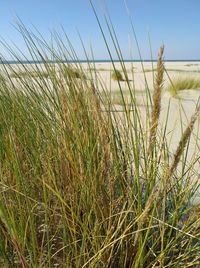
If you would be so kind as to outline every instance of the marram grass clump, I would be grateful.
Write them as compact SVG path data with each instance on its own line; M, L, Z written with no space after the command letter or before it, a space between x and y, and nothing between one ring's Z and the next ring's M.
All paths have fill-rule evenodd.
M133 83L126 81L130 96L130 105L126 105L119 82L119 90L122 100L120 114L117 110L105 88L100 82L97 75L82 79L77 75L66 75L66 62L59 58L61 51L52 51L52 47L47 42L42 47L47 47L47 53L34 45L40 39L31 35L21 25L20 30L26 39L35 61L39 61L42 54L47 55L51 51L50 59L57 58L57 64L53 65L43 57L44 71L50 75L48 80L42 75L28 79L33 71L40 72L37 64L33 65L32 71L25 65L21 64L20 69L27 74L26 79L19 79L13 83L14 78L9 75L14 67L10 65L2 65L6 71L0 82L0 255L0 267L64 267L68 268L81 267L129 268L176 267L199 267L200 259L200 207L191 202L197 190L197 184L193 183L198 175L194 172L192 163L186 163L184 150L190 139L194 125L199 115L199 108L195 113L177 145L177 149L172 157L168 149L165 133L161 136L158 123L161 109L161 94L164 66L163 62L164 46L160 50L154 88L151 118L148 117L148 107L146 107L146 117L149 122L145 125L135 101ZM82 70L82 64L78 62L72 73ZM65 42L58 39L57 34L55 39L60 49ZM62 53L69 53L69 48L64 47ZM177 169L178 163L182 168L180 173ZM149 104L151 95L147 93ZM71 58L75 54L73 49ZM14 50L11 55L16 56ZM126 66L121 62L123 69Z
M184 77L186 78L178 78L171 80L169 85L168 85L167 89L171 94L173 96L177 95L180 91L184 90L193 89L200 89L200 79L196 78L188 77Z
M119 70L115 69L112 73L111 76L113 80L118 81L123 81L124 79L123 80L123 75L122 74Z
M73 67L65 66L64 69L64 75L71 79L86 79L86 75L84 74L83 70L79 69L75 67Z

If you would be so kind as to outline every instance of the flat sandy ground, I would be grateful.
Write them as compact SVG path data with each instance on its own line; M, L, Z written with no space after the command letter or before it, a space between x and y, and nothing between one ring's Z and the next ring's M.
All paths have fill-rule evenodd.
M168 108L169 107L168 123L167 126L166 135L171 154L173 154L177 147L181 136L181 134L188 124L189 121L196 108L200 94L200 89L190 90L182 90L176 97L172 97L169 92L166 91L167 84L176 77L182 78L183 77L193 77L200 78L200 62L166 62L165 66L167 73L164 78L164 83L162 97L162 103L161 108L162 110L160 118L160 130L163 130L166 120ZM156 62L153 63L147 62L142 63L141 62L125 63L130 83L135 91L138 106L145 120L146 108L146 98L147 86L152 93L153 89L154 73L152 70L156 68ZM118 104L118 99L120 99L119 88L119 83L110 78L113 70L112 63L100 63L95 63L96 72L101 82L100 90L105 90L115 97L116 106L119 110L121 109L120 102ZM199 155L200 151L200 139L199 126L200 120L198 120L195 125L191 139L187 158L188 163L192 161L194 154ZM127 82L120 82L122 90L126 95L128 100L128 91ZM82 62L82 68L90 75L88 68L88 64ZM195 172L200 173L200 162L196 162L195 167ZM122 70L120 63L115 63L115 69ZM13 70L17 70L19 66L13 64ZM41 64L37 66L41 69L45 67ZM35 65L31 65L27 68L33 69ZM90 69L94 68L94 64L91 64Z

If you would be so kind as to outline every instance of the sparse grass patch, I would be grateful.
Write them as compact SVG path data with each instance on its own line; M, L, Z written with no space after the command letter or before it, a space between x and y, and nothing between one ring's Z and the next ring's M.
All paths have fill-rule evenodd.
M154 69L150 68L152 69L144 69L144 70L145 73L152 72L156 71L155 67ZM143 71L143 70L141 71L142 73Z
M189 77L185 77L187 78L177 78L171 81L170 85L167 88L168 91L174 96L180 91L188 89L200 89L200 79Z
M123 101L123 97L124 99L127 104L130 102L131 104L131 94L129 90L128 89L124 90L123 88L121 95L121 91L117 90L112 91L109 95L108 97L108 95L104 95L104 93L102 96L104 101L106 102L108 100L112 100L110 101L114 104L122 105L122 106L124 105ZM145 90L134 89L134 95L138 95L137 96L141 95L145 95ZM123 93L123 96L122 95Z
M200 64L198 63L194 63L196 64L186 64L184 65L188 67L195 66L199 66Z
M97 70L102 71L110 71L110 69L104 68L100 68Z
M86 76L82 70L74 67L65 66L63 70L63 75L66 76L71 79L86 79Z
M50 75L46 72L40 71L41 72L33 71L28 71L30 72L24 71L18 71L20 72L11 73L10 76L12 78L19 78L17 79L24 78L40 78L40 77L44 78L48 78L49 76Z
M188 73L200 73L198 70L189 70L179 69L167 68L166 71L169 72L173 72ZM155 69L144 69L145 74L146 73L150 72L154 72L157 70Z
M127 89L126 91L123 91L123 98L122 97L120 92L119 91L115 92L112 92L109 98L111 100L112 104L122 105L123 107L124 103L123 103L125 100L125 103L129 103L127 102L130 101L130 93ZM106 102L106 97L105 100ZM124 101L123 99L124 98Z
M118 70L117 69L113 71L111 75L112 79L116 81L124 81L122 73Z

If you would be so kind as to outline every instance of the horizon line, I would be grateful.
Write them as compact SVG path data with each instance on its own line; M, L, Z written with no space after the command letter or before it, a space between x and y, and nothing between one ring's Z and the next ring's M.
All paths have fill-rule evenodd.
M157 59L125 59L121 60L117 59L94 59L88 60L84 59L70 60L62 59L64 60L49 60L45 61L41 60L2 60L1 58L0 63L1 64L41 64L46 62L51 63L58 63L62 61L62 62L71 63L78 63L78 62L82 63L95 62L99 63L108 62L148 62L157 62ZM200 62L200 59L164 59L164 62Z

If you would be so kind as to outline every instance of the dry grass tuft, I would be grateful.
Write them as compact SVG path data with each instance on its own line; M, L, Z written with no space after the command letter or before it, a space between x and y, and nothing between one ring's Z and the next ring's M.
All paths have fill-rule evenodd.
M122 74L119 70L118 71L117 69L113 71L111 76L113 80L119 81L123 81L124 80Z
M171 94L172 96L176 96L177 94L178 93L183 90L194 89L200 89L200 79L189 77L185 77L187 78L177 78L173 80L171 80L170 84L167 88L167 89Z

